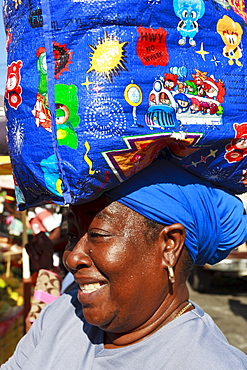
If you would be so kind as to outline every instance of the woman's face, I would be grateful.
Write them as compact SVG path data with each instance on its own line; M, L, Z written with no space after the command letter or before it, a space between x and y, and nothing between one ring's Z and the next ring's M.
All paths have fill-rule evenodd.
M117 202L109 203L106 198L102 197L96 201L82 205L72 206L69 215L68 225L69 233L69 243L64 254L64 264L74 275L75 281L79 284L78 299L82 305L85 318L90 323L110 332L121 333L132 331L144 325L151 318L163 301L168 290L165 270L161 263L162 259L162 249L157 241L151 244L147 242L145 235L146 228L143 217L125 206Z

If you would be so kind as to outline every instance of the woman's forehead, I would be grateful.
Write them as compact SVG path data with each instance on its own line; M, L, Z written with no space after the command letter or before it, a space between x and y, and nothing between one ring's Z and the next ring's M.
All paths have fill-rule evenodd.
M144 217L126 206L116 201L104 202L99 199L91 203L92 204L71 205L68 217L68 226L69 230L74 228L83 233L92 228L97 228L114 231L120 235L137 235L144 234L146 227L144 221Z
M128 207L118 202L104 196L103 196L91 202L78 205L70 205L70 211L75 217L80 216L87 216L96 217L99 219L109 220L113 218L121 217L143 217Z

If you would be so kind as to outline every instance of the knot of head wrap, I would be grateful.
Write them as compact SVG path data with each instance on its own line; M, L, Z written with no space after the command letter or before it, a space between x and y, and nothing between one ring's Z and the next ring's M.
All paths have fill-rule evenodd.
M169 225L175 223L180 223L186 228L186 237L185 244L192 259L194 264L202 265L206 263L214 264L227 257L230 251L246 241L247 237L247 218L242 201L235 196L225 191L215 187L209 183L172 164L162 157L160 157L147 167L117 187L104 194L109 197L123 204L149 219L165 225Z

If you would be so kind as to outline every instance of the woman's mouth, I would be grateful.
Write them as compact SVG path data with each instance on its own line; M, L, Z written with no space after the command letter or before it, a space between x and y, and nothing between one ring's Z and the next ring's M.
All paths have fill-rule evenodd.
M79 285L80 290L84 293L91 293L95 291L96 291L102 287L103 283L102 283L96 282L98 283L94 283Z
M78 295L78 299L79 301L83 306L89 304L89 305L93 303L93 301L94 303L96 298L99 298L99 296L106 286L108 284L101 282L94 282L96 283L91 283L79 284Z

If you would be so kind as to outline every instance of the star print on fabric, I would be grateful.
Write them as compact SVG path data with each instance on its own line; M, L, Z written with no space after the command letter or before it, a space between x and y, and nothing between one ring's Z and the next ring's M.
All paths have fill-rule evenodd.
M94 83L92 82L90 82L88 78L88 76L86 76L86 80L83 84L82 82L81 85L86 87L87 90L89 90L89 86Z
M216 156L216 152L219 150L214 150L210 149L210 155L209 156L217 157Z
M205 51L203 48L203 43L202 41L200 48L200 50L195 52L198 54L200 54L203 60L206 61L205 56L207 54L209 54L209 52Z
M213 58L209 61L214 62L215 66L219 66L218 65L220 62L214 55Z
M187 168L192 166L197 167L198 164L202 163L206 163L208 158L213 157L215 158L216 156L216 154L218 150L214 150L210 149L210 153L206 156L201 156L201 159L197 162L192 161L191 164L183 166Z
M98 94L103 88L104 90L104 87L100 87L98 83L97 81L96 84L94 88L91 89L93 90Z

